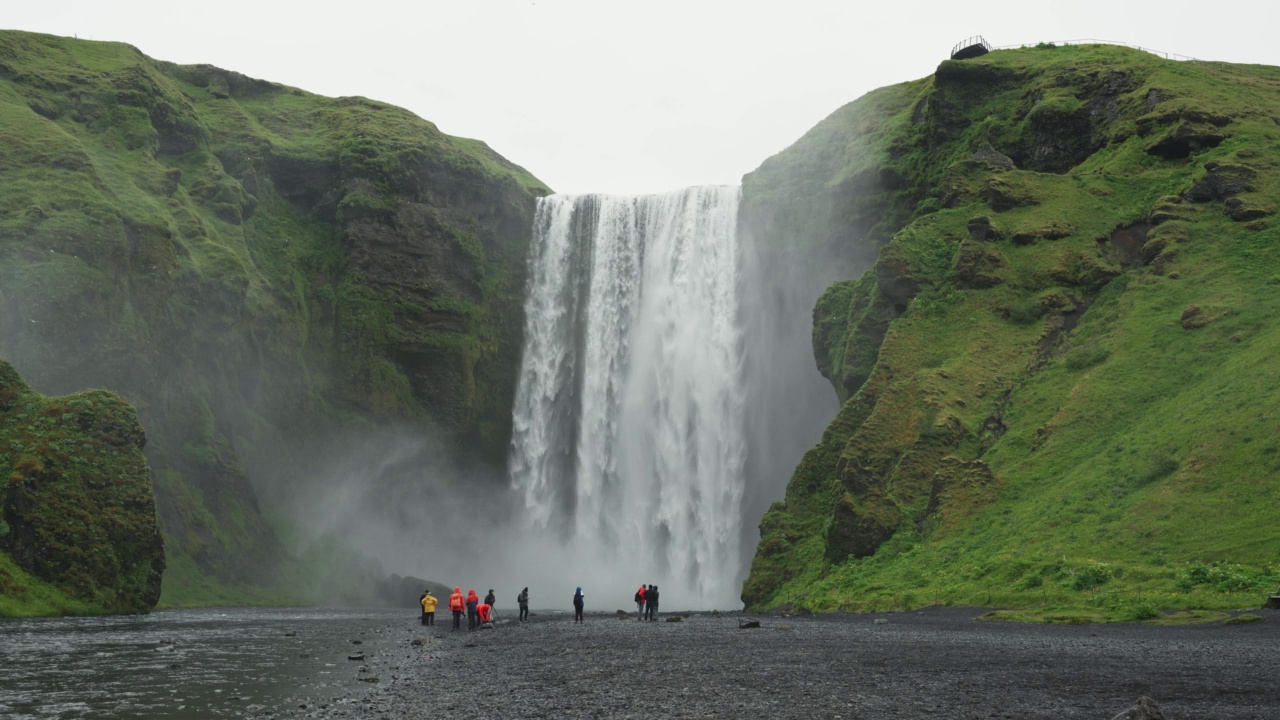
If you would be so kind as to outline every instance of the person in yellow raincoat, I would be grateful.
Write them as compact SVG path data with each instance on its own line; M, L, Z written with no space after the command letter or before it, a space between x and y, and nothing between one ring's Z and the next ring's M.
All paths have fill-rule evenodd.
M434 625L434 614L439 600L427 589L421 599L422 613L422 625Z

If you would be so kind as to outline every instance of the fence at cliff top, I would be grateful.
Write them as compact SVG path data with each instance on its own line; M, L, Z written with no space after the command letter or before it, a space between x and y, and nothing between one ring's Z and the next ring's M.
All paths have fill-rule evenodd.
M973 36L962 41L955 46L951 52L951 59L967 59L980 56L989 52L994 48L981 36Z
M1034 43L988 47L989 50L1021 49L1047 45L1077 45L1100 44L1123 46L1157 55L1171 60L1184 61L1198 61L1198 59L1188 56L1161 51L1124 42L1100 39L1075 39L1060 41L1047 41Z

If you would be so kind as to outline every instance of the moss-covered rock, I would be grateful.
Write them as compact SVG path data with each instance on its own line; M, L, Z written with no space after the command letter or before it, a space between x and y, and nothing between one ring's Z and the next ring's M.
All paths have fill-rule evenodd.
M149 611L159 599L165 558L147 463L142 451L147 439L133 409L117 395L103 391L88 391L51 399L32 392L9 363L0 359L0 478L4 478L3 512L0 516L0 550L22 571L97 612L136 613ZM32 588L5 573L3 614L27 614L41 612Z

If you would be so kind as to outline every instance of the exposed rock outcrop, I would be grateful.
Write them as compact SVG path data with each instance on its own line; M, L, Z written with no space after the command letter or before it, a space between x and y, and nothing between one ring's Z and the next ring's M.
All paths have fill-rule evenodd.
M50 399L32 392L9 363L0 359L0 478L4 478L0 519L0 548L20 569L84 605L74 609L113 613L140 613L149 611L159 599L165 557L147 464L142 452L147 439L132 407L112 393L95 390ZM0 572L0 593L20 607L34 599L32 589Z

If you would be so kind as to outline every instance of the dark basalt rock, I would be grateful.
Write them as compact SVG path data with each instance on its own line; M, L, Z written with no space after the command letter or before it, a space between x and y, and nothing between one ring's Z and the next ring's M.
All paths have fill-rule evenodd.
M1188 199L1198 203L1224 199L1240 193L1254 191L1254 183L1257 173L1250 165L1231 163L1207 162L1204 167L1207 172L1205 176L1195 181L1185 194Z

